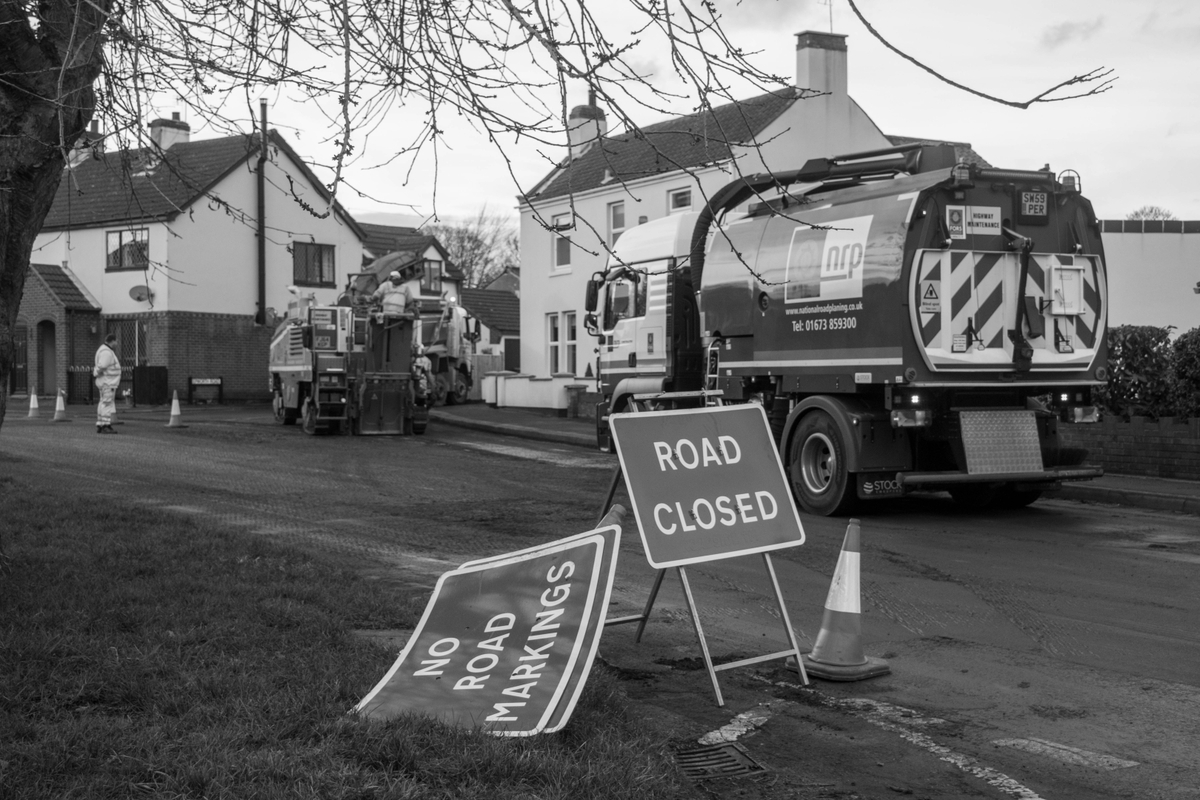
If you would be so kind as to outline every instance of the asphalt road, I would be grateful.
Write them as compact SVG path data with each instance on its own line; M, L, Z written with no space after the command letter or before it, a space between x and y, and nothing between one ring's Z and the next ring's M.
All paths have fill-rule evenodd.
M635 643L632 626L606 629L601 649L603 661L623 674L643 713L679 741L734 739L769 772L702 783L710 795L755 797L1106 798L1195 798L1200 796L1200 594L1196 586L1200 546L1195 517L1047 500L1021 511L971 515L936 495L876 506L862 520L862 621L867 654L887 659L892 674L861 683L799 685L799 676L777 661L718 673L726 706L717 707L676 575L669 572L641 643ZM166 428L164 418L126 413L118 436L97 436L86 418L64 425L10 415L0 430L0 472L75 492L117 495L151 506L208 518L333 555L406 592L432 586L438 575L470 558L499 554L586 530L596 522L611 474L613 459L587 450L435 425L422 437L305 437L298 429L275 427L264 409L216 409L184 415L188 428ZM784 648L783 629L761 557L749 557L688 567L707 642L716 659L751 656ZM803 517L808 542L772 558L801 644L815 640L846 522ZM624 537L612 615L640 611L654 577L633 529Z

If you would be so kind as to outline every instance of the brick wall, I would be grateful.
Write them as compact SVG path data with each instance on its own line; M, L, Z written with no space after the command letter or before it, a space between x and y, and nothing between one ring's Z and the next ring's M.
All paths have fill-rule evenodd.
M30 276L26 281L17 319L18 325L24 325L27 331L28 351L28 382L42 396L54 395L58 389L68 390L68 367L92 364L95 350L99 343L99 314L88 311L67 311L36 277ZM45 381L43 374L43 342L50 325L54 331L54 382Z
M1135 416L1130 422L1108 419L1096 424L1059 426L1060 443L1067 446L1085 447L1090 451L1088 463L1099 465L1113 473L1200 481L1200 419L1181 420L1167 419L1154 421Z
M156 363L168 365L169 371L169 390L178 391L181 399L187 398L187 378L222 378L225 401L241 402L269 400L268 365L269 346L273 331L269 326L256 326L252 316L180 312L168 312L152 326L147 341L154 358L157 346L165 349L165 359ZM207 390L207 396L215 396L215 391ZM156 331L164 331L166 336L155 335Z

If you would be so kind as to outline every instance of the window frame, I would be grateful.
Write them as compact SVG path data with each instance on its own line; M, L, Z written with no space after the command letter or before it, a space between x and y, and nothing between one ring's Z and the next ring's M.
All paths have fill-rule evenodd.
M667 211L668 215L679 213L685 213L692 210L693 206L693 191L692 187L680 187L667 191ZM674 203L675 196L685 192L687 193L688 201L686 206L676 206Z
M426 259L419 284L420 292L430 295L441 295L445 277L444 262L436 259Z
M625 212L625 204L623 200L608 203L606 207L606 214L608 233L608 245L610 248L614 246L621 235L627 228L627 224ZM621 224L619 227L615 224L615 212L620 212Z
M149 228L128 228L118 230L106 231L106 249L105 272L144 271L149 268ZM143 244L141 258L145 262L138 264L113 263L113 257L116 256L118 262L125 262L126 247L135 247ZM117 245L114 249L111 244L115 235L117 239ZM125 236L132 236L132 240L127 242Z
M566 373L573 375L578 375L577 346L577 313L573 311L563 312L564 322L562 327L565 333L564 343L565 351L565 361Z
M547 358L548 374L553 375L558 374L561 333L558 311L546 315L547 323Z
M336 257L336 246L332 244L293 241L292 245L293 267L293 284L297 286L327 288L336 288L337 284ZM308 272L302 278L298 271L300 265L301 249L307 252L310 248L314 248L317 254L329 253L328 279L324 281L324 258L319 258L315 264L317 272L317 280L308 280ZM305 264L306 268L310 268L314 265L310 259Z
M550 220L552 229L551 234L551 271L567 271L572 267L571 236L562 234L561 230L569 230L573 228L571 212L566 212L559 214L551 215Z

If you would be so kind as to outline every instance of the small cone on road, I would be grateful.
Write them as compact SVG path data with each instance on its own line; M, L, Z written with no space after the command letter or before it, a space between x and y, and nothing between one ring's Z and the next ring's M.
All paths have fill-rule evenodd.
M183 427L188 427L182 424L180 408L177 390L173 394L170 418L166 427L172 428Z
M67 417L63 392L60 388L57 396L53 422L67 422L72 421Z
M825 605L821 628L811 653L803 655L803 665L808 675L831 681L856 681L888 674L891 670L885 660L864 656L861 639L860 556L860 522L851 518Z
M37 397L36 388L31 386L29 390L30 400L28 415L29 418L36 418L40 416L38 401Z

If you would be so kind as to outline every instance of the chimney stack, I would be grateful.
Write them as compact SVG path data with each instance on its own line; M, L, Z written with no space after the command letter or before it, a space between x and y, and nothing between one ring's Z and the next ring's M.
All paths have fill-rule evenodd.
M596 142L607 133L607 124L605 112L596 106L596 97L594 89L589 91L588 104L574 107L570 112L567 129L568 133L569 159L573 161L581 156Z
M185 122L180 120L180 112L172 112L172 118L168 120L162 118L152 121L149 125L152 141L162 150L168 150L174 143L187 143L190 138L190 126Z
M846 35L806 31L797 34L796 55L797 60L796 83L798 88L826 93L836 98L845 98L848 91Z

